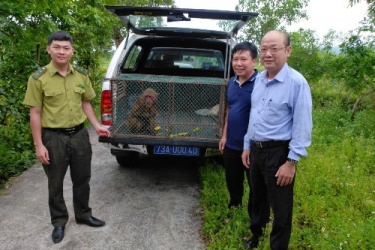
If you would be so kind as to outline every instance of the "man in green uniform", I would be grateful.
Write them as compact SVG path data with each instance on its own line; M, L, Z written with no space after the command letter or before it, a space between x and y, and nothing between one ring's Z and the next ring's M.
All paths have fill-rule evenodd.
M96 118L90 102L95 96L86 70L74 67L69 63L74 51L72 37L65 32L59 31L51 34L48 40L47 52L51 55L51 62L30 76L26 94L23 104L30 106L30 125L36 152L36 157L42 164L48 178L49 204L52 225L54 226L52 237L54 244L59 242L64 238L65 226L68 220L68 214L63 195L63 182L68 166L70 166L70 172L73 185L73 203L76 222L95 227L103 226L105 222L93 217L89 203L92 149L90 144L88 132L84 127L86 116L99 136L109 136L110 132L101 126Z

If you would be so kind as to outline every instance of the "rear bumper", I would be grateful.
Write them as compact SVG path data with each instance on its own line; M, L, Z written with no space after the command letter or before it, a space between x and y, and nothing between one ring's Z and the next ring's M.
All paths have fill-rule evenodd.
M183 146L187 146L203 148L218 148L219 139L204 139L194 140L182 137L174 139L157 138L151 137L136 137L129 136L125 137L99 137L99 142L105 143L116 144L123 144L146 145L160 145Z

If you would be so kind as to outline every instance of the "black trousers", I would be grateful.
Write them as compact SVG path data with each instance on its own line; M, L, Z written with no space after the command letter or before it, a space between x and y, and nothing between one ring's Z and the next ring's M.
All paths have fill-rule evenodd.
M63 185L64 179L68 166L70 166L70 174L73 186L73 202L75 217L77 219L83 219L92 215L89 203L90 188L89 183L91 176L91 165L92 151L87 129L83 128L75 134L71 136L56 132L49 131L44 129L42 131L42 140L49 153L50 161L50 165L43 165L44 170L48 178L49 203L49 207L51 218L51 222L54 227L63 226L67 223L69 217L68 212L63 195Z
M272 250L279 250L288 249L292 224L293 194L294 179L291 185L281 187L276 185L276 179L275 175L280 166L285 163L289 151L288 144L264 149L251 148L250 159L250 180L253 198L253 204L251 220L251 229L253 236L259 237L263 235L263 231L269 221L270 209L271 206L274 216L274 220L272 225L272 229L270 237L270 245Z
M244 191L244 176L246 172L247 182L250 183L249 178L249 172L247 168L243 164L241 159L242 151L233 150L226 147L225 146L223 154L223 163L225 171L226 182L230 198L229 202L228 207L234 206L238 206L242 204L243 195ZM251 198L251 189L250 192L248 206L249 217L252 205Z

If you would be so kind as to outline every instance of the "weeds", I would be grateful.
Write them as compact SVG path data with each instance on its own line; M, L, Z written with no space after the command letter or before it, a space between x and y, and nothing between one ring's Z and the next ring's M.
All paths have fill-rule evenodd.
M346 112L337 108L331 107L315 110L313 116L314 120L313 139L312 145L308 150L310 156L301 160L298 166L295 187L295 198L292 235L289 246L291 250L308 249L372 249L375 244L375 146L375 113L372 109L359 112L354 120L350 120ZM249 217L247 213L247 194L245 194L243 206L235 210L228 210L226 206L229 198L226 188L224 172L220 165L210 164L201 168L202 184L201 202L204 209L203 213L205 238L207 238L207 249L243 249L243 239L250 236L249 225ZM272 226L268 226L265 233L265 240L260 243L258 249L269 249L269 233Z

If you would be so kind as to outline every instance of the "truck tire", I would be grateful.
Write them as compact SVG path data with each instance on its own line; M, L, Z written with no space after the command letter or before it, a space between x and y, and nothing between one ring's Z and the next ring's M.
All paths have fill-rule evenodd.
M208 148L200 148L200 154L198 158L198 162L199 166L201 166L205 164L206 160L206 155L205 157L207 149Z
M128 167L134 165L136 163L140 156L138 152L127 152L127 154L125 155L120 155L122 156L116 155L116 159L119 165L123 167Z

